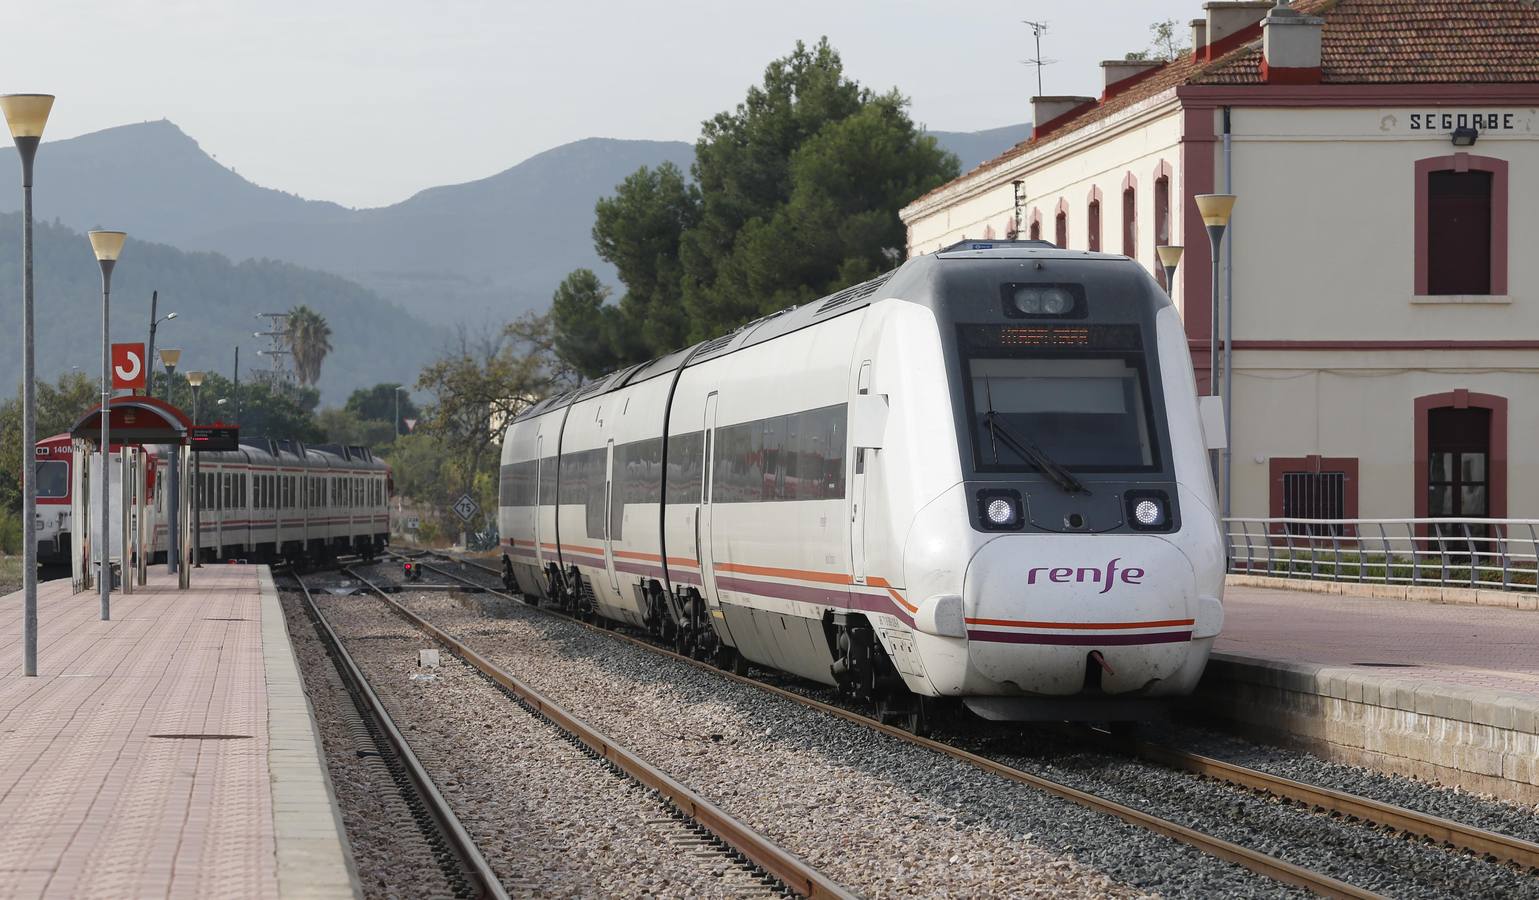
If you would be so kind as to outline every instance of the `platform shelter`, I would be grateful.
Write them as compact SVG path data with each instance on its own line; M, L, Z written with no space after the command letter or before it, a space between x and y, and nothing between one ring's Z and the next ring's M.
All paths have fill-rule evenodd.
M179 588L188 588L189 560L184 558L191 541L189 532L191 491L180 490L180 474L189 464L188 434L194 423L182 410L165 401L140 395L111 398L109 410L109 454L107 471L101 471L101 405L89 409L70 429L74 458L71 515L79 537L72 560L72 580L76 593L90 589L96 577L112 577L104 568L116 565L121 573L124 594L146 584L149 560L153 555L157 536L163 529L167 539L168 572L179 574ZM104 489L109 499L108 533L103 535L98 495ZM106 565L98 558L104 546Z

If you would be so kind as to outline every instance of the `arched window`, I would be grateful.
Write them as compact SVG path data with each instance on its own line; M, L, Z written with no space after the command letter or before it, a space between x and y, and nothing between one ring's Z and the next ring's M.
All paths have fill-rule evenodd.
M1476 156L1462 153L1416 161L1415 208L1415 292L1419 295L1503 295L1507 294L1508 222L1508 164L1505 160Z
M1162 175L1154 182L1154 235L1156 247L1169 245L1171 233L1170 212L1170 180L1168 175ZM1156 265L1156 276L1162 287L1167 287L1163 267Z
M1131 183L1131 175L1124 186L1122 197L1122 253L1130 258L1137 259L1137 251L1136 187Z
M1088 249L1093 252L1099 252L1101 248L1101 202L1099 190L1093 194L1088 207L1087 215L1088 233Z
M1055 244L1061 249L1068 249L1068 209L1066 201L1059 199L1055 219Z
M1415 401L1415 440L1416 494L1414 507L1416 517L1504 518L1507 514L1508 399L1461 389L1446 393L1419 397Z
M1039 210L1034 209L1031 215L1031 219L1029 229L1029 238L1032 240L1041 240L1042 229L1041 222L1041 215Z

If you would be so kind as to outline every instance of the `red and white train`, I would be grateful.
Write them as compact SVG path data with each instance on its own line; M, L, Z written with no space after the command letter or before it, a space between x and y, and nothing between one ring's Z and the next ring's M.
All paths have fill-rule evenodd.
M1124 257L1062 250L1041 241L967 243L908 261L894 273L749 324L730 334L611 375L535 406L509 425L503 443L500 518L505 579L525 593L654 631L699 654L781 669L876 700L894 721L917 725L934 698L956 698L987 718L1142 718L1157 700L1194 689L1223 620L1224 551L1205 450L1222 438L1205 432L1184 327L1170 300L1139 264Z
M391 484L389 467L364 447L334 445L308 446L296 441L246 437L237 450L196 452L194 472L181 474L182 484L192 489L200 555L205 562L234 558L316 564L342 554L373 556L388 545ZM60 434L38 442L36 456L38 495L38 559L42 565L68 565L78 541L71 516L75 458L70 435ZM168 548L169 446L143 445L153 463L145 471L152 543L150 561L163 562ZM112 522L119 523L120 467L115 444L110 459ZM95 534L100 529L95 497L89 517Z

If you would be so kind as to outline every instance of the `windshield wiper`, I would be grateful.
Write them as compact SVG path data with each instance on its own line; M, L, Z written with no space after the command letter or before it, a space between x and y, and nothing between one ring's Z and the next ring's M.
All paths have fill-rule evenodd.
M991 408L984 414L984 419L990 430L991 442L996 440L1003 443L1033 465L1067 493L1091 493L1070 471L1047 455L1042 449L1029 439L1023 439L1011 434L999 420L1001 416ZM994 458L997 464L997 447Z

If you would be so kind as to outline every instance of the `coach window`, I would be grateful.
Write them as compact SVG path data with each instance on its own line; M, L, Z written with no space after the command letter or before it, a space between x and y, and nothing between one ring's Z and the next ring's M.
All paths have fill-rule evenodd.
M666 502L673 504L692 504L700 502L702 478L701 466L703 436L701 432L672 435L668 440L668 466L666 492Z
M1479 296L1501 296L1507 294L1508 224L1508 164L1506 160L1459 153L1416 161L1415 206L1415 286L1417 295L1430 296L1464 295Z

